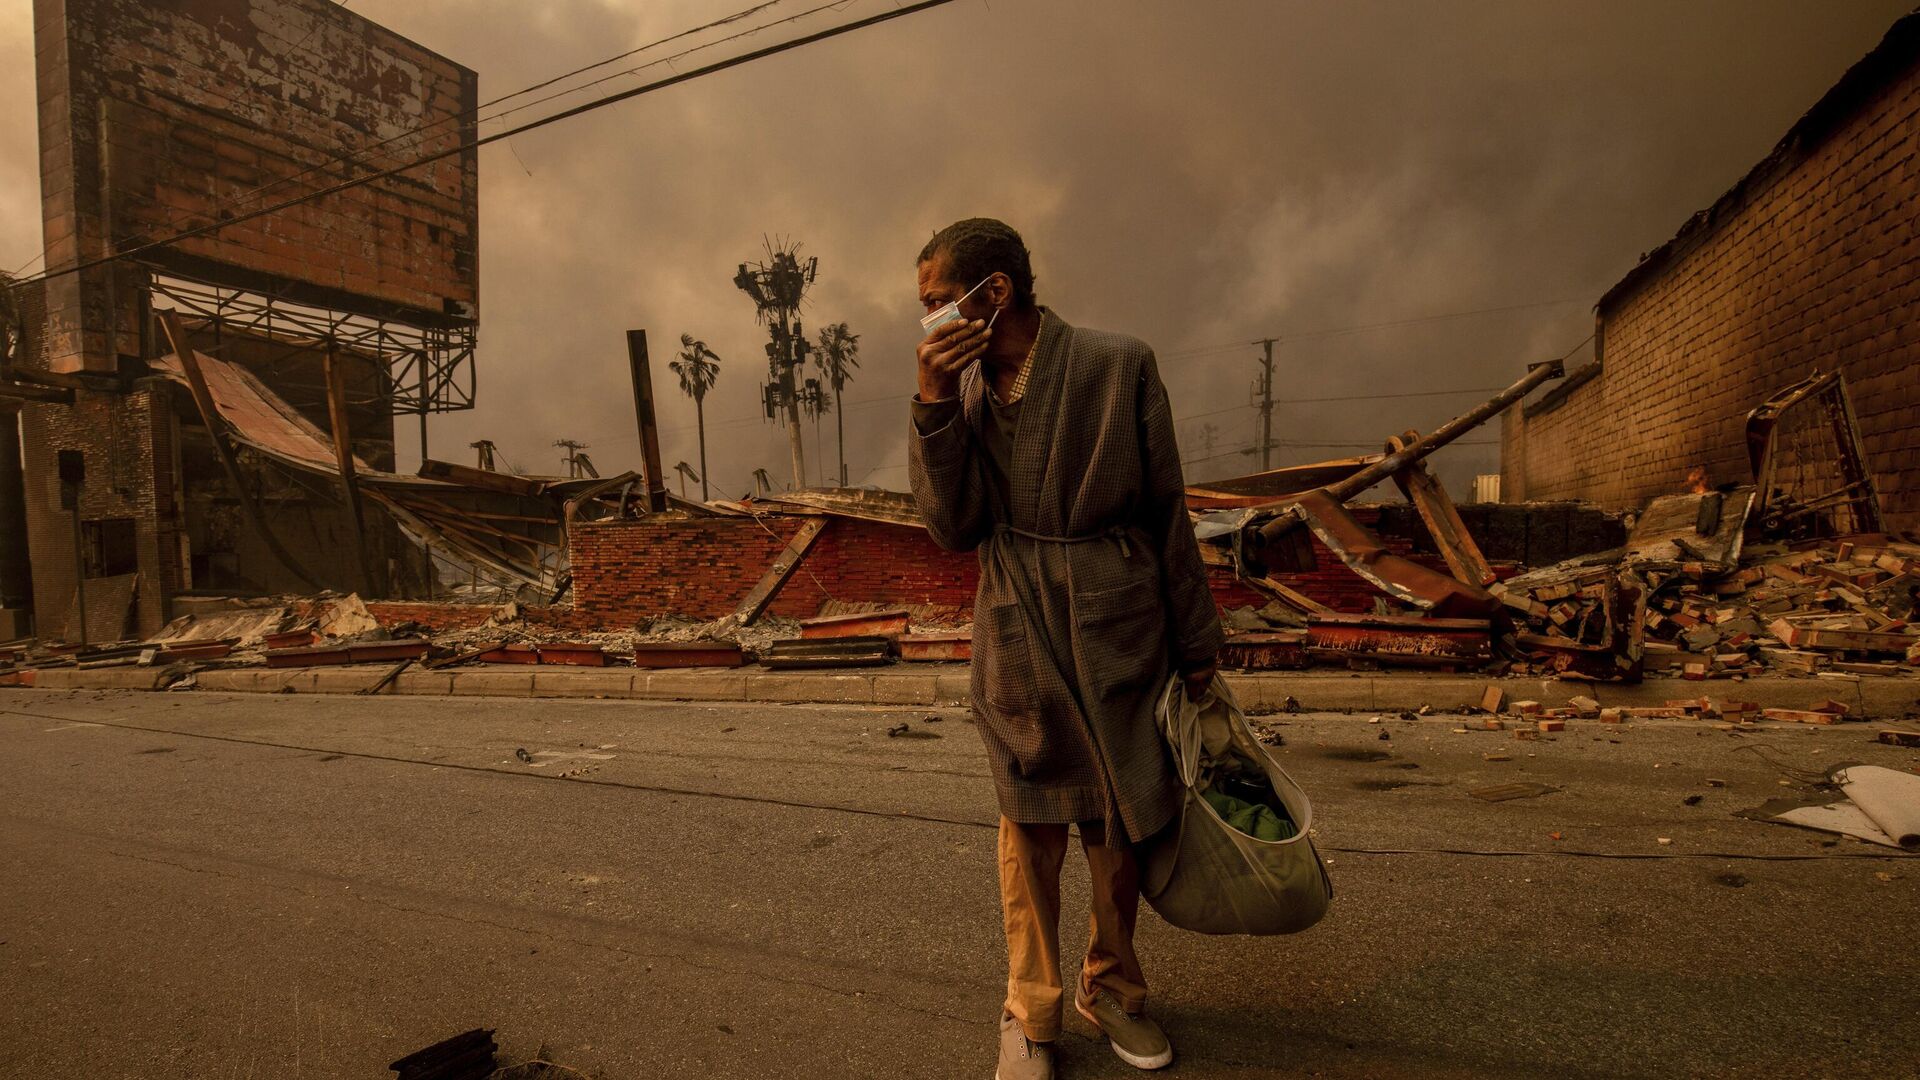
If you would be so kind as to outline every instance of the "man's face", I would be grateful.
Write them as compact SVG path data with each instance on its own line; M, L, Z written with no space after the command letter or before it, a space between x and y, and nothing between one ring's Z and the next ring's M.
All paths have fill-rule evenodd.
M923 309L929 313L940 307L961 297L978 282L956 282L948 270L949 260L945 254L937 254L918 265L918 290ZM989 318L994 308L988 297L995 290L991 282L987 287L978 290L960 304L959 309L963 317L969 320Z

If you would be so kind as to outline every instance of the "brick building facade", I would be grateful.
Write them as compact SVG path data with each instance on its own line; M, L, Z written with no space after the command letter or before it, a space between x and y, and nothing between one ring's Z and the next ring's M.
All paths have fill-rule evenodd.
M1600 298L1593 360L1552 391L1505 414L1502 436L1502 486L1505 499L1586 499L1617 509L1636 509L1654 496L1685 490L1695 469L1711 484L1751 481L1744 438L1744 416L1771 394L1819 369L1845 371L1890 529L1920 528L1920 212L1920 14L1905 17L1804 116L1761 164Z
M143 245L314 190L348 175L462 144L478 97L476 74L328 0L34 0L45 278L16 290L32 302L18 374L64 389L72 404L31 399L18 410L36 632L61 637L78 576L139 575L129 620L88 620L92 640L151 634L171 618L170 598L189 588L253 594L365 586L354 550L351 517L335 490L286 476L240 450L243 491L232 484L202 418L182 388L153 377L149 362L170 350L154 328L153 311L178 309L196 351L244 366L323 429L330 429L321 362L331 348L346 375L354 453L376 468L392 468L395 413L403 396L420 412L471 406L471 346L477 311L477 160L473 149L388 179L152 248ZM380 514L369 522L369 560L378 569L415 559L396 526ZM56 465L62 452L78 452L85 467L76 544L73 512L63 507ZM255 501L307 576L287 571L242 509ZM76 271L76 266L137 247L139 256ZM285 314L298 310L309 321L289 331ZM463 363L469 388L449 386ZM364 152L358 165L337 157Z
M147 615L136 620L143 630L158 628L166 599L181 587L183 554L175 432L165 386L149 385L128 394L80 393L73 406L28 404L21 414L25 485L38 631L45 637L63 636L74 590L76 556L85 564L89 578L108 578L137 572L134 609ZM71 511L63 509L57 455L69 450L81 450L87 478L78 491L80 534L76 540ZM89 637L109 640L122 636L118 627L89 627Z

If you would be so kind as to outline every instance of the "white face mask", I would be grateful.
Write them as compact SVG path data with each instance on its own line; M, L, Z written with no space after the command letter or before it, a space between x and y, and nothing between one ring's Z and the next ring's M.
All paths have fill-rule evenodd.
M945 304L924 316L920 321L924 332L928 334L951 322L962 318L959 309L959 303L965 300L991 279L991 274L956 300ZM991 328L1000 310L996 308L987 325Z

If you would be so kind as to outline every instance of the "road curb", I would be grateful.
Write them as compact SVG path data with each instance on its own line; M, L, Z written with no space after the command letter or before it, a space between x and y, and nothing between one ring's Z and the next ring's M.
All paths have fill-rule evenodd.
M1764 708L1805 708L1829 698L1845 702L1858 718L1897 719L1920 713L1920 678L1866 677L1855 679L1769 677L1698 682L1667 678L1631 685L1564 680L1504 679L1413 672L1347 673L1243 672L1226 675L1244 706L1254 714L1298 709L1311 712L1394 713L1427 707L1443 712L1480 701L1487 686L1501 687L1508 701L1534 700L1546 707L1565 706L1573 696L1589 696L1605 706L1659 707L1673 700L1709 698L1755 702ZM969 668L963 664L915 664L853 672L776 672L758 668L647 670L538 667L406 672L381 691L387 695L472 696L960 707L968 704ZM382 667L358 666L299 669L242 668L205 670L195 675L198 689L221 692L354 694L372 687L386 673ZM55 669L37 671L34 686L51 690L157 690L160 674L154 668Z

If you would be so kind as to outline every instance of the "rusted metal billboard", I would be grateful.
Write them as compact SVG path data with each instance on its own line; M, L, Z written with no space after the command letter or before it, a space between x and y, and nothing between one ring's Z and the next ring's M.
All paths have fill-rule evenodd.
M475 73L329 0L35 0L46 256L50 271L76 265L466 141L478 95ZM279 299L426 327L470 327L478 309L476 155L470 151L406 173L144 253L141 266L102 268L48 281L49 365L56 371L113 370L116 354L141 355L143 281L152 273L171 274Z

